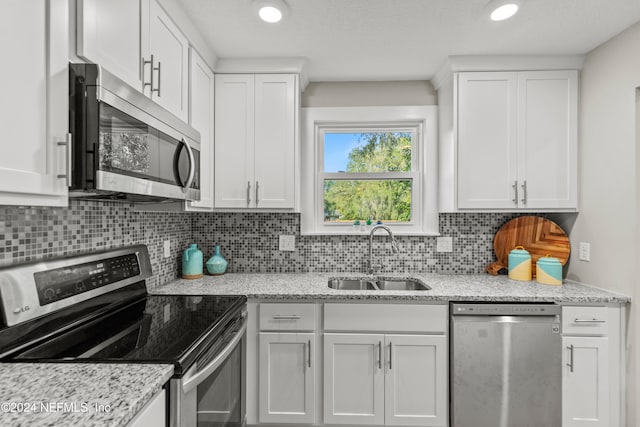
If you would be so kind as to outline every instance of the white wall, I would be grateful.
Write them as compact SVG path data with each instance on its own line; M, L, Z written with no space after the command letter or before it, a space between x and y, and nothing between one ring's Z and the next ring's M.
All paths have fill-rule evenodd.
M640 272L640 236L638 229L638 204L640 192L640 182L638 178L638 154L636 150L636 89L640 84L640 24L637 24L589 53L585 61L581 77L581 106L579 132L580 144L580 212L571 235L572 251L568 278L629 295L637 302L640 297L640 284L637 279ZM636 302L630 308L628 327L627 402L627 426L635 426L640 419L636 411L640 405L636 385L640 379L638 371L640 353L636 350L639 344L637 322L640 311ZM578 261L578 242L589 242L591 246L591 262Z
M305 90L302 97L302 107L334 107L357 106L399 106L422 105L437 105L437 94L430 81L385 81L383 82L318 82L310 83Z

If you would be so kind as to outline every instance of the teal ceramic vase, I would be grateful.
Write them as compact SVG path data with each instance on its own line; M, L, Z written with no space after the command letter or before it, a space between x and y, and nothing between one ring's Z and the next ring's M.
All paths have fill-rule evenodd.
M206 264L207 270L211 275L221 275L225 273L228 264L224 257L220 254L220 246L216 245L215 248L215 252L213 256L208 260Z
M185 279L195 279L203 277L203 255L202 251L197 248L197 244L192 244L184 251L182 259L182 277Z

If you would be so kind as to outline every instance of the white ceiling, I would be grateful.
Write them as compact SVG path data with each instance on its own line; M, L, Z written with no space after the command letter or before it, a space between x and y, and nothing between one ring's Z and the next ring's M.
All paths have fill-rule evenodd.
M510 20L496 23L488 20L485 8L489 0L285 0L289 7L289 16L279 24L265 24L256 18L250 0L180 0L183 7L218 57L228 59L251 58L305 58L305 69L311 81L425 80L431 78L449 55L495 55L508 54L531 55L584 54L640 20L640 0L524 0L520 12Z

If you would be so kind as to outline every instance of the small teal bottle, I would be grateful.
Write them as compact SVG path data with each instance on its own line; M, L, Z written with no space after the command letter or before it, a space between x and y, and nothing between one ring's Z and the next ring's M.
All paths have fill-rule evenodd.
M184 251L182 259L182 277L185 279L195 279L203 277L203 255L202 251L197 248L197 244L192 244Z
M208 260L206 264L207 270L211 275L221 275L225 273L228 264L224 257L220 254L220 246L216 244L215 248L215 252L213 256Z

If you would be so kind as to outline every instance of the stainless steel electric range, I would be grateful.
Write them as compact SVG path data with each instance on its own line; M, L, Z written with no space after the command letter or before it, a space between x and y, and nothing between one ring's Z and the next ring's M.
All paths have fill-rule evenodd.
M174 365L175 373L168 386L168 424L173 427L206 426L243 426L245 420L246 296L164 296L147 294L145 280L152 275L147 246L137 245L124 248L7 267L0 270L0 293L3 321L0 330L0 362L164 363Z

